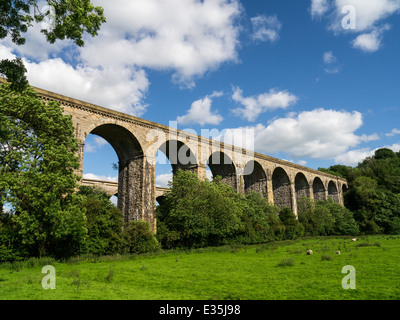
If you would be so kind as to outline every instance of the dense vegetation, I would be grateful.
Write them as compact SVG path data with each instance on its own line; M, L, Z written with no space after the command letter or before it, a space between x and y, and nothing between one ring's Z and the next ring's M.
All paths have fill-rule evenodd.
M212 181L200 181L194 173L178 170L162 204L158 208L157 216L158 220L158 230L157 237L164 248L186 248L212 246L226 244L240 244L261 243L275 240L294 239L302 236L321 235L359 235L359 228L350 211L331 200L327 201L312 201L306 198L301 200L298 211L299 219L297 219L290 208L281 209L268 203L259 193L253 192L243 195L238 193L230 187L224 184L217 178Z
M71 119L63 114L62 108L55 102L44 103L29 86L22 91L15 91L9 83L2 83L0 90L0 261L10 261L43 256L66 258L82 254L103 255L121 253L137 253L155 251L161 248L194 248L210 246L263 243L276 240L294 239L304 236L350 235L383 233L400 234L400 154L387 149L381 149L354 168L338 165L322 170L348 178L349 188L345 195L345 207L331 201L316 201L304 198L298 200L298 220L290 208L279 208L270 204L258 193L239 194L217 177L212 181L201 181L194 173L178 170L162 203L157 209L157 236L152 233L149 223L142 221L124 223L121 212L111 204L107 194L99 190L87 187L77 188L78 177L74 174L79 165L76 155L77 147Z
M122 213L110 203L108 195L99 190L82 187L76 192L78 178L74 172L80 166L76 154L77 144L71 119L64 115L59 103L53 102L44 103L29 85L22 91L16 92L9 83L3 83L0 87L0 261L18 260L30 257L50 256L64 258L84 253L90 253L98 255L116 253L152 251L159 248L149 224L144 222L133 222L123 227Z
M376 234L380 233L391 234L400 234L400 152L394 152L386 147L375 151L374 155L365 159L354 168L341 165L333 166L327 169L320 169L320 170L342 176L348 180L349 186L349 190L344 194L345 206L352 211L362 233L369 234Z

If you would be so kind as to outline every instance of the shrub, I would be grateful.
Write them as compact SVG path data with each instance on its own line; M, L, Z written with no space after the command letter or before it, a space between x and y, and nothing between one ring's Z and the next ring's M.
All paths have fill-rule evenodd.
M351 211L330 199L326 201L324 200L313 200L305 197L298 200L298 217L300 222L304 227L305 235L312 236L339 235L359 235L359 227Z
M208 181L200 181L194 173L178 170L174 178L171 188L165 196L165 199L159 210L159 214L157 218L163 223L163 229L161 233L164 238L160 237L162 243L167 243L167 246L191 248L196 247L212 246L226 243L241 231L244 227L241 219L243 211L246 206L242 196L235 191L231 187L220 182L218 178L212 182Z
M287 207L286 207L280 210L279 217L285 227L285 235L286 239L295 239L304 235L304 228L298 220L291 209Z
M121 211L112 204L107 193L98 188L85 186L80 186L78 194L82 196L82 206L86 211L86 227L88 231L88 236L85 245L84 252L98 255L111 254L119 252L122 246L122 222L123 216Z
M125 250L130 253L139 253L154 252L159 250L160 246L151 228L150 224L146 221L139 220L137 221L132 221L127 224L123 231L123 235L125 247Z

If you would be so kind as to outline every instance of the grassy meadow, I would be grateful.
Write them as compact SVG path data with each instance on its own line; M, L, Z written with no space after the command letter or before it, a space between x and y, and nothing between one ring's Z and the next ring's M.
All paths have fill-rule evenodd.
M0 300L49 300L54 299L73 300L112 299L125 300L207 300L212 299L225 300L284 300L288 299L305 300L346 300L350 299L367 300L372 299L385 300L400 299L400 236L369 236L359 238L355 243L348 237L304 238L291 241L277 241L266 244L242 246L227 246L181 251L162 251L156 254L146 255L92 257L88 256L71 259L65 262L57 262L50 258L34 259L22 262L0 264ZM42 289L42 267L47 264L54 265L56 272L56 289ZM356 273L356 289L342 289L342 279L347 275L342 272L342 268L347 265L354 266ZM312 255L305 254L308 249L314 250Z

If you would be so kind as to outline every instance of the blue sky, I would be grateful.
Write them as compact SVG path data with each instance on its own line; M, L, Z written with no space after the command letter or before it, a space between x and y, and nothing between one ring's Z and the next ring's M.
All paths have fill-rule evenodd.
M27 35L27 44L17 48L8 38L0 42L0 58L23 57L27 65L29 81L32 85L167 125L172 121L177 121L179 129L191 128L200 134L202 129L231 129L246 128L254 130L253 144L256 151L316 169L340 163L353 166L380 147L388 147L396 151L400 150L400 23L400 0L202 0L127 0L105 1L96 0L95 3L104 7L107 21L96 38L87 38L85 48L77 48L69 41L59 41L52 45L46 43L40 32L41 26L35 25ZM84 172L87 177L115 178L117 174L110 164L117 161L116 154L108 144L94 136L89 136L86 142ZM170 165L157 166L157 183L163 186L170 176Z

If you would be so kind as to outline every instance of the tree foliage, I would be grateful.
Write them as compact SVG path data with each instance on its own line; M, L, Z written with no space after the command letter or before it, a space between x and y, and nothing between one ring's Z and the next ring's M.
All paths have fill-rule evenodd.
M49 43L53 43L57 40L71 39L77 46L84 46L84 35L88 34L92 36L96 36L101 25L106 21L103 8L92 4L90 0L46 0L47 6L40 8L38 0L2 0L0 3L0 40L10 35L12 42L18 45L24 45L26 40L23 34L27 32L29 28L33 26L33 22L43 22L46 18L49 23L43 23L41 31L44 35ZM0 74L6 77L9 82L13 83L15 89L22 91L28 84L25 74L26 70L19 58L12 60L3 59L0 63Z
M382 148L375 151L374 155L365 159L353 168L349 168L346 177L349 183L349 189L344 195L346 207L352 211L356 220L360 227L361 232L370 234L377 233L400 234L400 152L395 152L387 148ZM333 166L326 170L335 173L339 173L344 166Z
M15 241L23 245L27 254L32 255L66 255L78 252L87 232L85 225L85 213L81 207L79 197L74 194L77 178L74 172L80 166L76 155L77 147L71 119L63 114L59 103L54 102L44 103L32 88L28 87L20 93L13 91L9 83L3 83L0 88L0 201L8 204L11 208L14 236Z
M50 23L40 31L45 35L48 42L53 43L57 40L71 39L79 46L83 46L84 42L83 37L85 33L95 36L100 28L101 24L106 21L103 8L92 4L90 0L45 0L48 6L44 8L39 7L39 1L35 0L2 0L0 4L0 38L4 38L9 34L13 42L18 45L22 45L26 42L22 34L27 32L29 27L31 27L33 22L42 22L46 17Z

